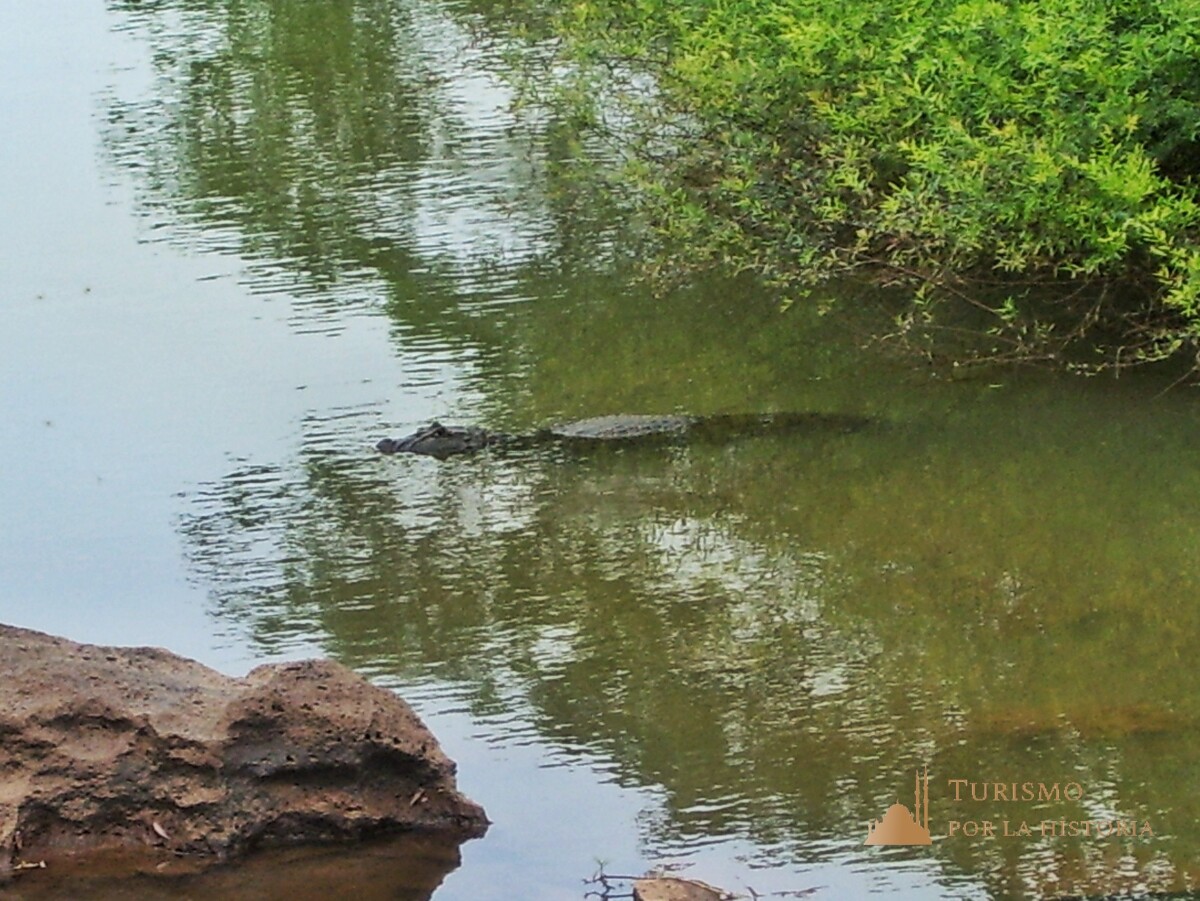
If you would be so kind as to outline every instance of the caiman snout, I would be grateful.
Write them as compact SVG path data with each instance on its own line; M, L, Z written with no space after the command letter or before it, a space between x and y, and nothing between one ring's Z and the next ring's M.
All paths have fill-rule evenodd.
M442 459L458 454L468 453L482 448L496 442L500 436L478 428L448 428L437 422L433 422L428 426L400 439L386 438L377 443L376 448L380 453L391 454L406 452L436 457Z

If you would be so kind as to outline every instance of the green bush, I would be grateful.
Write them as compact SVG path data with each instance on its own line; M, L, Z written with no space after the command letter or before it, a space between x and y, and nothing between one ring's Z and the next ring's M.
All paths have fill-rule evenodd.
M1126 361L1161 357L1196 344L1200 333L1200 204L1200 6L1193 0L1036 0L1032 3L997 0L581 0L557 9L556 24L575 76L563 93L596 124L607 121L628 157L621 176L667 246L686 248L687 261L756 269L794 296L828 277L858 272L917 287L902 318L936 323L951 296L987 312L983 332L1004 333L1030 355L1051 340L1092 336L1098 324Z

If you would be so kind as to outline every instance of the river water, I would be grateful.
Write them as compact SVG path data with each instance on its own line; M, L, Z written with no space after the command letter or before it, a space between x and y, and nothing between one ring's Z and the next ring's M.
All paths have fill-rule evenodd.
M1200 417L1192 391L1155 376L1084 380L1004 371L955 380L868 352L838 318L780 311L750 282L709 282L654 297L617 263L621 224L553 189L529 122L512 116L500 58L476 37L498 13L485 2L110 2L7 4L0 21L0 620L97 643L162 645L234 674L264 661L328 654L410 699L460 765L460 785L496 822L436 888L436 899L583 899L593 873L629 874L664 865L734 891L809 897L997 898L1188 890L1200 879L1200 679L1192 643L1200 632ZM437 419L523 432L555 421L620 412L739 413L797 409L870 415L871 428L569 453L554 447L446 460L376 455L373 442ZM250 868L196 883L92 883L94 897L301 897ZM927 768L931 847L864 847L868 825L898 801L911 807L914 772ZM429 897L403 869L339 851L346 896Z

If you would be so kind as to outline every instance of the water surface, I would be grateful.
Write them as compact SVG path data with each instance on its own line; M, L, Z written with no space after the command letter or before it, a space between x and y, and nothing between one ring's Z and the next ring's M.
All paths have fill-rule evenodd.
M546 146L509 110L500 57L479 36L493 10L468 3L110 2L106 9L53 3L8 12L0 36L0 230L0 399L0 619L93 642L163 645L233 673L266 659L328 654L410 699L460 764L460 784L496 822L436 891L436 899L581 898L596 868L626 874L663 864L739 892L815 891L813 897L1001 898L1189 888L1196 882L1198 685L1194 666L1200 474L1194 394L1153 376L1095 381L1006 372L956 379L864 351L855 329L797 309L786 315L753 282L711 282L655 297L619 261L620 223L558 191L545 175ZM798 410L868 414L877 424L853 435L821 430L711 444L608 448L577 455L552 446L450 460L376 456L373 442L437 419L520 432L565 419L621 412L706 414ZM933 848L864 848L867 823L912 790L913 770L929 766ZM950 822L1041 820L1149 822L1150 837L948 837ZM954 800L949 780L1079 784L1083 799L1048 803ZM155 887L169 897L262 897L258 875ZM116 898L145 885L89 885ZM840 300L871 310L872 297L856 290Z

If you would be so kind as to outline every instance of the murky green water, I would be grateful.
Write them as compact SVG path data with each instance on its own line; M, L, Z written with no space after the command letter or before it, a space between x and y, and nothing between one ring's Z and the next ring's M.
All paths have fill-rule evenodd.
M0 398L0 619L93 642L161 644L233 672L265 659L327 653L410 698L460 763L460 782L497 823L436 891L436 899L582 898L599 859L615 874L683 862L687 874L743 892L815 891L812 897L1008 898L1191 887L1200 876L1200 685L1192 648L1200 627L1200 417L1193 392L1150 378L1086 381L1004 373L955 382L864 354L836 323L777 313L752 284L708 284L654 298L604 260L620 226L547 190L537 146L508 114L497 62L470 33L491 11L467 3L131 2L86 9L61 2L5 11L0 33ZM568 454L552 447L450 460L376 456L373 442L436 419L520 431L563 419L620 412L718 412L837 410L876 417L872 429ZM929 766L931 848L863 848L867 824L910 793L913 770ZM1029 801L955 799L952 781L1078 785L1082 798ZM1003 823L1133 821L1141 836L1003 835ZM367 879L348 853L345 888L364 897L399 897L428 876ZM166 897L229 897L239 883L225 874L210 882L157 886ZM270 880L247 870L244 894L261 898ZM146 896L147 886L88 887L89 892Z

